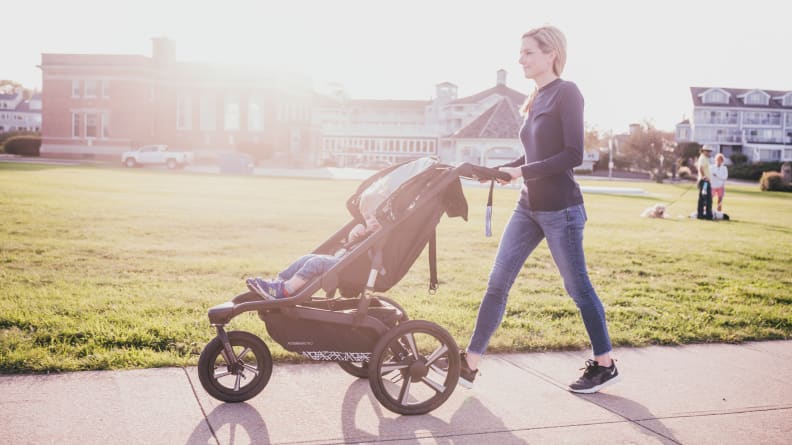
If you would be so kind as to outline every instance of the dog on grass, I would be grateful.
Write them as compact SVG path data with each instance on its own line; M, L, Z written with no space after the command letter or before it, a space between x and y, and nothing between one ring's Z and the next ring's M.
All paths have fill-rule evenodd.
M666 209L665 205L659 203L647 208L642 212L641 217L656 218L665 218L665 213Z

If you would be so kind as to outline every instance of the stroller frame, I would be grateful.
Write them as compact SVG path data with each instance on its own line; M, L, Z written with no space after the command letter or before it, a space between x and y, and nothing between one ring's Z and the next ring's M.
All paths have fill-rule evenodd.
M225 402L241 402L256 396L269 383L273 362L268 346L257 336L245 331L226 331L226 327L235 316L255 310L273 339L287 350L316 361L335 361L347 372L359 378L368 378L374 395L385 408L400 414L424 414L442 405L454 391L458 381L460 369L459 347L448 331L433 322L410 319L403 307L393 300L377 293L388 290L400 280L434 235L435 227L443 213L467 219L467 206L459 179L463 177L485 180L510 180L510 176L497 170L465 163L454 168L437 163L400 185L376 210L381 228L359 243L325 273L307 283L292 297L267 301L251 291L239 294L230 301L210 308L207 316L218 335L206 345L200 356L198 370L202 386L212 396ZM315 253L331 253L361 217L357 210L360 193L369 185L406 163L384 169L365 181L346 204L354 218L316 249ZM386 249L395 249L406 258L398 265L389 260ZM395 234L406 235L413 244L398 243ZM315 296L321 289L326 291L325 298ZM367 270L354 269L359 264L368 265ZM342 297L335 297L340 289Z

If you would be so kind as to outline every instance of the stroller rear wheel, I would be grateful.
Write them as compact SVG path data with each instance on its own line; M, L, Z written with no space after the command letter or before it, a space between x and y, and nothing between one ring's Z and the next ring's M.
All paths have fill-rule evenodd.
M344 371L353 376L360 378L368 378L369 374L368 361L360 362L344 362L338 362L338 364ZM406 310L398 303L394 300L388 297L378 295L375 297L379 300L384 301L398 309L402 315L397 323L402 323L409 320Z
M261 339L253 334L242 331L232 331L227 334L233 353L233 357L226 357L221 339L217 337L210 341L201 353L198 364L199 379L205 390L214 398L227 402L242 402L255 396L263 390L271 377L273 361L269 349Z
M457 384L460 368L460 357L458 347L452 336L442 327L434 323L421 320L412 320L400 324L383 335L375 347L369 365L369 382L375 396L385 408L396 413L405 415L424 414L433 410L443 404L453 392Z

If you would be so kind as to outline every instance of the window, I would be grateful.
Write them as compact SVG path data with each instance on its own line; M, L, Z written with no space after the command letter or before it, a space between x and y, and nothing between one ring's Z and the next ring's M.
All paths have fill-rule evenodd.
M85 83L85 97L96 97L97 95L97 85L96 80L86 80Z
M248 131L255 132L259 132L263 130L263 115L261 99L257 97L250 97L248 101L248 120L247 127Z
M98 118L96 113L86 113L86 137L93 137L93 138L97 137L98 122Z
M702 99L702 103L708 103L723 104L728 103L728 96L722 91L714 90L716 91L710 91L705 94Z
M792 106L792 93L787 93L783 98L783 106L787 107L788 106Z
M190 130L192 127L192 102L190 96L181 95L177 97L177 108L176 125L178 130Z
M107 113L103 113L102 115L101 126L101 137L104 138L109 138L110 135L109 130L109 114Z
M200 130L215 130L216 126L216 104L215 97L206 95L200 97Z
M81 93L81 81L79 80L72 80L72 97L80 97Z
M224 113L224 128L228 131L235 131L240 129L240 113L239 98L233 95L225 96Z
M72 137L80 137L80 114L73 111L72 116Z
M752 93L746 96L745 103L749 105L767 105L767 98L764 94L756 92L757 93Z

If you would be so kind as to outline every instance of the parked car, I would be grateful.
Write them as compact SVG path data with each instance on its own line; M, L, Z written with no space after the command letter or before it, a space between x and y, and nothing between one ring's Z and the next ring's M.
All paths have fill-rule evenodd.
M184 152L168 151L168 145L146 145L132 151L127 151L122 153L122 163L127 167L131 168L140 165L164 165L171 169L182 168L193 161L193 153L189 152Z

